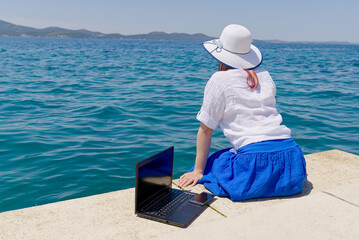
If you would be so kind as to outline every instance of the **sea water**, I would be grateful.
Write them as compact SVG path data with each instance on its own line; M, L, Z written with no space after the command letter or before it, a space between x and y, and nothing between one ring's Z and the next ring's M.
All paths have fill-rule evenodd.
M196 145L196 135L199 125L196 115L201 105L203 92L206 82L217 69L217 63L203 48L199 42L181 41L164 41L68 39L0 38L0 212L133 187L135 176L135 163L170 146L175 146L174 178L178 177L194 164ZM277 86L277 106L284 119L284 124L291 128L293 137L306 154L333 149L338 149L358 154L359 126L359 45L273 43L255 42L264 54L263 66L270 72ZM227 147L229 144L219 129L214 130L211 152Z

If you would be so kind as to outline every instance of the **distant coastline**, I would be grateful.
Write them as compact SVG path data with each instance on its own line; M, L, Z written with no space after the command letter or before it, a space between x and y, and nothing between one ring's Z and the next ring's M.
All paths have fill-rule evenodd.
M82 38L105 39L113 39L136 40L172 40L195 41L205 41L217 38L213 37L200 33L193 34L181 33L170 33L160 32L156 31L145 34L125 35L117 33L106 34L104 33L91 31L84 29L77 30L73 30L57 27L49 27L41 29L30 27L18 25L8 22L0 20L0 37L21 37L44 38ZM257 40L253 40L257 42L278 43L289 43L312 44L332 44L355 45L359 45L359 43L346 42L332 41L321 42L309 41L294 41L272 40Z
M55 27L50 27L41 29L17 25L4 21L0 20L0 37L22 37L45 38L85 38L108 39L113 39L146 40L181 40L200 41L204 41L209 40L214 38L201 33L192 34L182 33L151 32L147 34L124 35L118 33L106 34L104 33L91 31L83 29L77 30L72 30L63 28Z

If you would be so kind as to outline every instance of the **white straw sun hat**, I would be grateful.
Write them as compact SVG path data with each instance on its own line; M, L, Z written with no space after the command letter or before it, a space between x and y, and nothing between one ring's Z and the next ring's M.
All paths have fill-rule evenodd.
M251 44L252 40L250 31L246 28L240 25L232 24L225 27L219 39L204 42L203 45L208 52L216 59L220 62L229 67L233 68L248 69L252 69L260 65L262 61L262 55L258 48Z

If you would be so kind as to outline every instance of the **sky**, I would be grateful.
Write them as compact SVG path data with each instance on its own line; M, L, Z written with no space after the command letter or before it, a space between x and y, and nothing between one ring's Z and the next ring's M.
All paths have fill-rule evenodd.
M247 1L239 0L176 0L79 0L0 0L0 20L8 21L15 24L39 28L54 26L72 29L84 29L106 33L134 34L147 33L155 31L190 33L202 33L214 37L219 37L224 27L229 24L236 23L246 27L251 31L253 39L266 40L305 41L344 41L359 43L359 0L343 0L339 1L333 0L266 0Z

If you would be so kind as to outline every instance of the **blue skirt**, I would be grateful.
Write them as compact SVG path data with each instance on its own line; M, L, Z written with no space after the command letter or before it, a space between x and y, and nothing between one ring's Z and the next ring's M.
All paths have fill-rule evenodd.
M203 176L198 182L204 184L205 187L217 196L228 197L233 201L244 200L254 198L294 195L302 191L304 183L306 179L306 163L302 151L292 138L291 139L273 140L249 144L239 149L236 154L230 151L230 148L218 151L209 156Z

